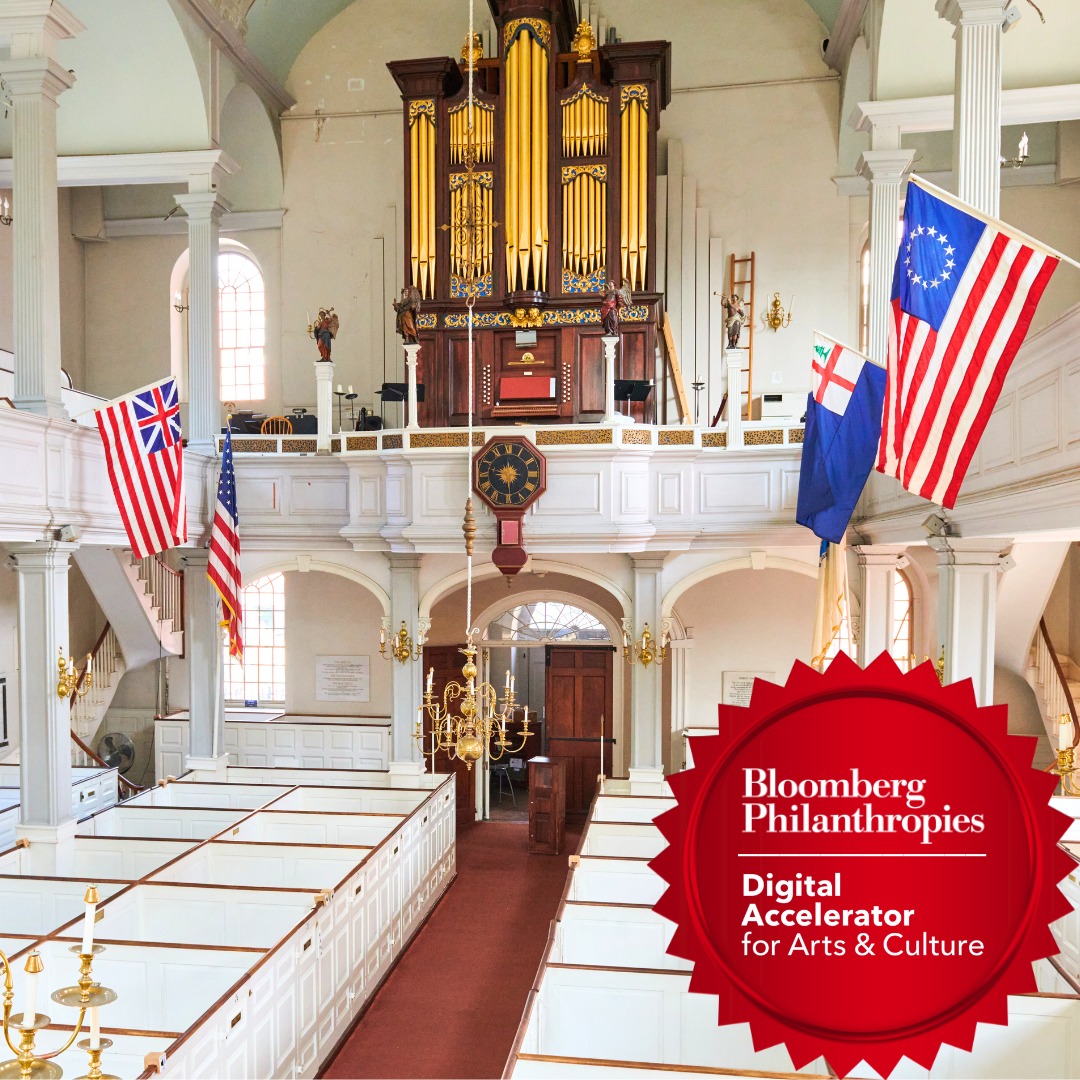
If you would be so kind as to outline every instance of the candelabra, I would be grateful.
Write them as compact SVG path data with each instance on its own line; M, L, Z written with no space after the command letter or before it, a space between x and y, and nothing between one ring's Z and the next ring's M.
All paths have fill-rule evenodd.
M1005 158L1002 154L1000 157L1000 166L1005 167L1020 168L1025 164L1029 156L1029 139L1025 130L1019 142L1017 156L1013 158Z
M410 659L419 660L423 648L426 642L424 631L420 631L414 648L413 641L403 620L399 631L389 638L390 651L388 655L387 646L388 620L384 620L380 633L380 654L387 660L393 659L403 664Z
M662 621L660 637L658 641L651 632L649 622L644 624L641 636L636 642L631 639L631 626L625 620L623 626L623 655L628 664L640 663L644 669L655 661L659 667L666 658L670 637L668 620Z
M791 309L791 304L786 312L781 303L779 292L775 292L768 311L765 316L766 323L774 332L789 326L792 318Z
M517 754L522 750L531 734L528 707L516 703L513 677L508 670L501 705L496 690L489 682L477 683L476 648L472 631L468 637L466 647L460 650L467 659L461 670L464 682L449 681L443 691L441 704L436 700L433 689L434 669L429 670L423 704L419 708L414 736L423 755L432 757L442 750L452 758L464 761L468 769L487 752L491 760L498 760L508 753ZM520 745L512 748L508 728L519 710L523 712L523 722ZM424 720L425 714L430 722L429 748L425 747ZM450 705L459 699L456 715Z
M77 693L79 697L84 697L92 685L92 654L86 653L85 675L81 676L70 657L65 660L63 647L60 647L58 662L58 680L56 690L58 697L62 699L70 697L73 693Z
M1065 712L1060 715L1058 723L1058 744L1056 752L1056 763L1049 769L1060 777L1062 795L1074 797L1080 795L1080 789L1075 778L1076 770L1074 743L1074 723L1070 712Z
M85 912L82 943L70 948L80 959L80 974L77 984L54 992L50 998L59 1005L79 1009L70 1037L58 1049L45 1053L39 1052L36 1045L37 1033L50 1025L51 1018L37 1011L37 981L44 968L39 952L35 950L29 954L25 967L25 1006L22 1013L12 1014L13 980L10 962L1 951L0 959L4 972L3 1015L2 1019L4 1040L16 1057L0 1063L0 1080L60 1080L64 1071L52 1061L70 1048L81 1033L86 1014L90 1013L90 1036L77 1044L89 1054L89 1069L79 1080L119 1080L115 1077L101 1072L101 1054L113 1043L100 1036L99 1008L117 1000L116 992L93 981L93 957L105 951L103 946L93 944L93 930L99 896L96 886L90 886L85 895ZM12 1029L19 1031L18 1046L12 1039Z

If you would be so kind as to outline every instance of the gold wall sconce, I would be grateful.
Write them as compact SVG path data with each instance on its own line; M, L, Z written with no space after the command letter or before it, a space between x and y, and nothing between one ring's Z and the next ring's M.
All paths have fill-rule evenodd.
M425 633L421 629L415 645L403 619L399 631L388 637L389 629L389 620L384 619L380 632L380 654L387 660L393 659L404 665L410 658L415 661L420 659L421 653L426 641ZM389 644L389 653L386 651Z
M71 697L73 693L77 693L79 697L84 697L92 685L92 657L91 653L86 653L86 665L83 673L79 673L74 662L70 657L65 659L62 645L59 650L58 667L58 680L56 690L58 697L62 699Z
M775 292L769 308L765 316L766 323L774 332L789 326L791 321L793 297L786 312L782 305L779 292Z
M659 667L666 658L670 637L668 620L662 622L659 639L655 638L650 629L649 623L645 623L640 637L636 642L631 639L631 624L626 620L623 625L623 655L628 664L640 663L644 669L655 661Z

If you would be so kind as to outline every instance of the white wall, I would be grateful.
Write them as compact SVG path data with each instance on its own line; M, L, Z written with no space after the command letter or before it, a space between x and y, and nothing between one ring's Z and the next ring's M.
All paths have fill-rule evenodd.
M17 578L14 571L0 570L0 676L7 676L7 723L8 747L0 749L0 758L19 742L18 681L18 599Z

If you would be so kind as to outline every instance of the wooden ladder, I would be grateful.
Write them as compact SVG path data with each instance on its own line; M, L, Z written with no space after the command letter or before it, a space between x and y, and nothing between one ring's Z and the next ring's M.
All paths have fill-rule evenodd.
M752 419L752 395L754 340L754 329L756 317L755 296L755 251L747 257L737 259L733 252L729 257L729 271L728 275L731 293L739 296L745 312L740 340L740 348L746 341L747 357L747 366L742 369L746 377L745 392L745 419Z

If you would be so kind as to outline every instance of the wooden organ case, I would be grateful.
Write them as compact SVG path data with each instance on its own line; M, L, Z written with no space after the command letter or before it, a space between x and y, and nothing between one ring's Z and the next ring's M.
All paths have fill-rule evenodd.
M404 279L421 293L419 381L426 387L419 421L427 427L465 424L469 406L466 282L475 281L474 331L475 377L474 415L483 423L598 421L605 412L605 376L600 309L609 282L629 284L634 304L621 313L618 378L654 380L659 297L655 290L656 238L656 158L659 118L670 97L670 44L662 41L595 45L589 24L574 25L574 0L489 0L498 33L499 56L484 60L466 45L460 63L448 57L396 61L388 66L402 94L405 156ZM454 224L469 212L482 218L478 242L467 248ZM468 81L471 62L474 88L470 135Z

